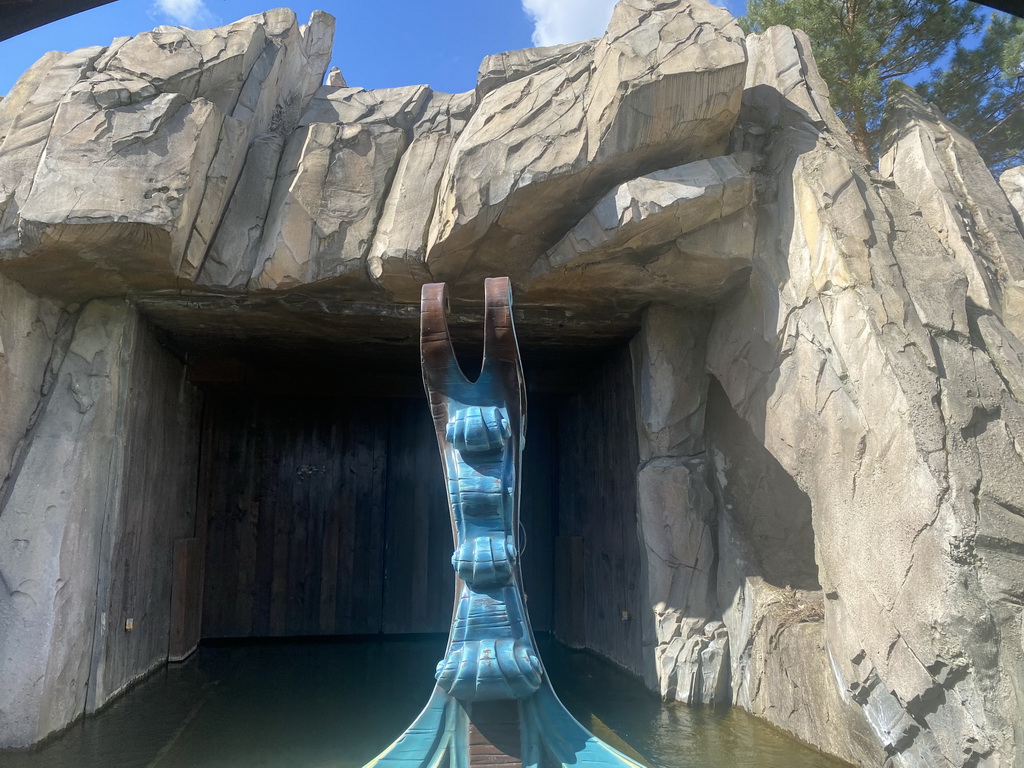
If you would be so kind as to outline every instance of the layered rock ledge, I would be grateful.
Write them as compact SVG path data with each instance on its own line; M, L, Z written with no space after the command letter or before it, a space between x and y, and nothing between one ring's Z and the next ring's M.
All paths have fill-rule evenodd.
M27 746L92 710L173 654L168 639L171 542L194 538L197 444L152 434L186 435L200 419L190 351L310 347L329 341L410 350L421 284L447 280L454 300L453 329L474 327L481 277L512 277L522 338L557 355L572 345L630 342L636 428L635 508L602 512L625 517L641 548L643 610L636 648L606 651L668 700L740 706L829 753L864 766L1020 766L1024 757L1024 333L1021 174L1011 170L996 183L968 139L910 91L896 89L887 114L884 154L877 172L860 158L831 107L805 34L779 26L746 38L727 12L702 0L621 0L600 40L491 55L481 65L475 90L453 96L422 85L376 90L348 87L339 71L323 86L335 21L319 11L303 26L289 10L272 10L211 31L163 27L137 37L40 59L0 103L0 682L0 747ZM152 613L136 636L114 631L107 619L130 589L118 569L138 548L130 532L139 496L157 524L145 531L160 558L140 561L134 577Z

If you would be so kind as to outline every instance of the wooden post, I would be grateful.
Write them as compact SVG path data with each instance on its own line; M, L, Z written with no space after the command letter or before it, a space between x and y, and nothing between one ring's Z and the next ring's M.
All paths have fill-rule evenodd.
M201 636L203 581L203 564L204 556L202 539L194 538L176 539L173 544L173 571L171 597L170 628L168 650L168 661L176 662L184 660L196 650Z

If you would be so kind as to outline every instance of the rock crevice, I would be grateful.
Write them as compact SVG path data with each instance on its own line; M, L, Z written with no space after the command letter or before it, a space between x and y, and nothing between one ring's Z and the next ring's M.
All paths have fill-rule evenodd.
M627 426L632 506L598 511L636 533L642 614L605 622L601 642L665 698L696 704L734 703L834 755L865 766L1018 766L1024 749L1024 451L1023 174L1010 170L996 184L967 138L908 89L894 88L879 171L864 164L832 109L805 34L780 26L746 38L726 11L701 0L622 0L602 39L488 56L472 92L444 95L424 85L374 90L347 86L337 71L321 86L330 57L334 20L319 11L303 26L289 10L269 11L211 31L165 27L104 46L42 57L0 105L0 577L0 746L26 746L97 706L167 657L167 570L133 560L126 542L143 535L162 554L183 538L198 552L194 494L198 397L180 360L161 346L150 323L181 352L295 349L308 353L373 346L378 361L413 349L417 297L425 281L448 281L457 334L474 325L480 277L508 274L516 291L518 328L541 350L629 343L636 418ZM113 631L134 598L163 606L137 636ZM140 598L118 565L127 561L138 570ZM151 505L138 512L126 500L134 493ZM576 535L566 552L586 551Z

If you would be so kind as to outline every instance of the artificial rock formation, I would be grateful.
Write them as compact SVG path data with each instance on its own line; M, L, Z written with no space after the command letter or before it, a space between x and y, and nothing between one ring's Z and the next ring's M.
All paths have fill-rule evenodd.
M94 708L168 656L168 560L202 536L194 508L199 395L158 338L181 350L302 347L318 351L339 342L399 347L412 341L420 285L447 280L458 317L470 317L481 276L509 275L516 291L520 337L539 346L567 337L591 344L630 341L636 426L635 508L592 511L636 520L642 606L635 648L607 644L666 699L738 705L826 751L865 766L1024 766L1024 510L1024 326L1020 175L1008 171L997 185L966 138L914 94L895 89L879 172L866 167L831 108L805 35L779 26L746 39L728 13L701 0L622 0L601 39L493 55L482 62L475 90L452 96L422 85L376 90L348 86L338 70L323 84L334 20L317 12L306 26L279 9L206 32L165 27L109 46L44 56L0 103L0 707L0 746L28 745ZM150 486L159 489L144 509L129 502ZM142 631L116 631L131 617Z
M1008 199L1013 208L1017 213L1019 217L1024 209L1024 166L1017 166L1004 171L999 177L998 182Z
M45 56L30 72L41 83L23 104L3 102L3 180L0 184L0 241L11 272L24 284L68 297L165 288L196 279L243 168L250 144L262 137L287 135L321 79L329 54L333 20L321 13L300 29L289 11L272 11L217 30L196 31L161 27L153 32L54 59Z
M907 198L919 207L929 226L955 255L968 280L968 299L980 308L995 311L1018 337L1024 335L1024 243L1014 210L968 138L942 116L935 107L925 104L912 89L899 85L892 90L887 107L885 146L880 162L880 174L892 179Z
M237 292L300 288L412 301L428 275L475 295L479 276L501 270L523 280L535 261L614 185L653 171L683 165L673 179L680 185L710 186L693 201L707 226L748 206L750 185L743 170L723 154L737 109L744 66L742 35L729 15L711 6L645 8L624 3L611 23L623 32L601 41L493 57L483 63L477 92L452 96L419 86L372 91L332 84L317 89L327 63L333 21L321 13L301 28L288 11L273 11L207 32L164 27L136 38L42 60L25 75L1 109L0 243L6 271L32 290L73 301L94 293L152 292L184 288ZM665 250L667 296L694 289L676 276L684 268L673 240L689 231L670 224L642 243L607 242L602 258L638 251ZM692 269L708 272L709 290L725 291L748 266L742 254L711 253L695 241ZM636 181L624 194L654 195L650 182ZM640 280L633 306L652 297ZM712 158L710 166L682 164Z
M744 276L749 265L747 255L752 247L753 227L748 219L753 192L751 177L732 157L718 157L655 172L628 181L613 188L530 269L530 290L536 298L549 296L572 302L572 294L614 289L620 301L632 293L653 299L658 295L678 298L687 294L704 299L726 293ZM731 239L731 243L714 255L703 253L697 241L703 237ZM647 255L638 264L637 254Z
M21 747L66 724L85 711L94 711L125 686L167 659L170 592L169 560L173 539L192 537L194 518L195 433L198 401L181 364L155 340L136 310L122 300L96 300L68 314L57 314L42 303L15 294L13 304L37 313L28 348L48 347L50 356L33 369L43 377L32 392L34 409L4 436L18 439L2 492L4 514L0 518L2 578L0 653L4 683L0 697L6 744ZM140 623L137 633L127 634L123 629L128 617ZM5 368L21 361L4 357ZM135 604L141 613L124 615Z
M792 711L790 727L824 747L869 764L886 756L895 765L1017 765L1022 755L1019 711L1022 655L1017 566L1007 568L1024 531L1016 504L1024 482L1018 450L1021 408L1002 371L1017 365L1003 350L1017 343L994 302L982 307L971 300L970 276L962 263L960 245L944 244L945 230L888 179L865 168L829 109L804 36L779 27L748 41L752 56L736 141L763 157L753 274L747 286L720 306L708 338L708 366L735 412L809 501L819 594L814 641L780 625L775 644L812 643L825 651L817 668L803 667L796 685L826 693L835 685L830 701ZM741 563L748 557L740 551L720 561L719 590L734 647L749 649L742 676L732 682L741 701L758 714L790 707L784 681L773 677L793 674L756 659L758 634L781 621L757 580L769 574ZM937 146L933 123L908 117L900 132ZM792 612L811 601L793 577L773 586L794 589ZM725 457L720 484L728 491L738 456ZM970 256L993 272L1001 271L980 248ZM1022 236L1007 229L999 232L1013 248ZM980 238L998 240L992 232L977 218ZM821 717L846 726L820 730ZM738 530L738 516L728 509L730 531ZM1007 204L995 191L991 207ZM741 580L736 570L754 571Z
M632 343L640 461L637 478L637 515L644 557L647 597L652 609L643 627L645 654L645 677L649 685L659 690L663 697L693 704L717 704L730 700L723 689L727 681L728 648L718 641L718 653L707 653L714 640L720 641L723 634L715 597L715 501L708 486L704 422L708 382L704 367L707 317L657 303L645 311L642 328Z

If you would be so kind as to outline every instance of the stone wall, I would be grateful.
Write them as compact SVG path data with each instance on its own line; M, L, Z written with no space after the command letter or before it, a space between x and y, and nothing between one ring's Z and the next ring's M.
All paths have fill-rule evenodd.
M199 428L201 398L187 377L186 367L156 340L151 330L135 313L130 317L132 340L129 380L119 434L122 443L121 464L116 505L104 522L104 537L99 554L101 571L97 592L99 617L96 623L87 711L94 711L136 679L166 661L171 630L172 556L175 540L192 538L196 532L196 491L200 449ZM124 631L128 620L132 620L133 630Z
M643 566L646 585L646 603L651 609L643 618L646 682L664 697L692 704L728 702L726 666L728 651L715 596L715 502L707 484L707 460L704 423L708 381L705 370L704 345L709 319L706 315L656 303L644 313L641 329L631 344L640 460L637 473L638 528L645 555Z
M751 695L750 708L829 750L871 765L880 747L893 765L1016 765L1020 757L1021 659L1018 551L1024 526L1016 506L1024 487L1020 454L1021 405L1010 386L1020 359L1004 351L1018 344L994 305L982 307L969 300L970 282L954 250L948 249L893 182L869 170L855 152L829 106L805 37L782 27L748 39L751 59L736 144L761 156L754 270L749 285L719 306L708 339L708 365L735 411L810 501L815 556L823 595L821 651L806 660L821 670L813 689L827 688L826 656L838 695L820 704L832 726L820 732L809 710L763 709ZM754 626L755 660L759 635L779 625L769 609L775 598L754 586L734 625ZM778 705L793 681L776 660L764 659L743 671ZM785 658L787 640L812 648L788 631L778 636L774 654ZM851 736L841 749L829 733L838 725ZM865 718L876 743L864 751L861 739ZM998 271L978 249L972 257Z
M593 646L638 671L663 696L694 704L731 701L833 754L867 766L1019 766L1024 752L1024 508L1024 366L1020 298L1024 269L1019 173L995 183L967 139L909 91L894 89L882 162L876 172L857 154L833 110L804 34L780 27L746 38L725 11L700 0L622 0L600 40L493 55L482 63L475 91L450 96L421 85L375 91L321 83L334 21L320 13L301 26L290 12L273 10L209 32L166 28L101 47L44 56L0 104L0 391L5 400L0 448L6 479L0 499L0 627L0 706L11 725L0 744L27 744L101 701L161 657L160 642L117 636L126 584L109 564L132 546L132 524L162 515L169 527L144 533L156 548L187 532L193 398L175 361L153 346L133 307L142 307L178 349L212 352L373 348L378 360L413 342L419 285L437 279L450 283L457 334L476 324L481 277L507 273L515 286L519 337L539 350L622 342L630 334L635 423L607 410L637 440L603 533L636 546L635 590L619 602L641 606L630 630L621 621ZM132 507L165 462L161 498L177 505ZM182 438L141 448L136 438L159 424ZM138 582L167 588L156 570ZM635 506L617 498L635 484ZM569 559L587 552L568 540Z
M70 317L56 303L34 296L12 280L0 274L0 399L3 403L0 413L0 472L3 478L0 494L5 495L9 477L21 454L26 434L35 422L44 400L51 390L52 382L66 349Z
M0 744L25 747L104 702L126 683L166 659L170 602L171 543L175 536L192 536L195 477L195 439L196 395L184 379L184 367L159 347L134 310L124 302L96 300L69 314L67 330L53 337L49 371L42 397L5 484L0 511L0 627L0 709L3 713ZM134 616L138 628L127 634L123 614ZM28 294L20 294L21 301L39 303ZM30 333L23 343L35 344Z
M723 156L739 104L745 60L742 32L728 13L707 3L654 5L638 0L617 6L609 35L599 41L493 56L483 61L477 90L452 96L421 86L374 90L321 84L329 58L334 19L318 12L303 26L289 10L269 11L212 31L168 27L77 52L41 58L0 105L0 270L40 293L69 302L97 296L184 290L233 294L311 290L351 299L415 302L424 280L446 280L454 297L477 296L481 277L500 271L540 302L554 290L559 307L615 283L633 311L655 297L716 296L740 282L749 264L751 182L734 158Z
M824 751L867 765L882 764L885 755L856 703L844 699L842 689L836 684L825 636L825 598L818 579L812 504L808 496L758 439L747 422L735 412L717 380L708 388L707 435L713 470L712 484L718 507L716 593L729 638L731 698L736 705L777 724Z

